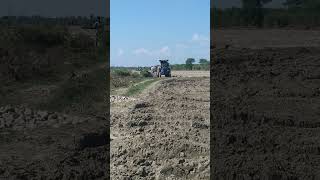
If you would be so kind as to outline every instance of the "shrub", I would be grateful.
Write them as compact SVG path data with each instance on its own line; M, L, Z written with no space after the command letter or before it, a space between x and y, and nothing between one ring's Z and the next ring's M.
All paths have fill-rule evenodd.
M152 75L149 71L145 70L142 70L140 73L142 77L152 77Z
M71 38L70 43L70 47L72 48L85 49L89 49L93 47L94 47L94 40L90 37L87 35L83 33L80 33Z
M31 43L47 47L55 46L59 45L63 45L66 41L69 35L66 29L62 27L52 26L23 26L17 28L17 32L20 37L23 41L27 43Z
M119 76L130 76L131 74L129 70L123 69L118 69L114 70L114 73Z
M38 108L46 108L53 111L62 111L69 110L75 113L79 113L87 115L96 114L104 111L96 104L98 104L103 103L106 98L107 87L105 83L106 79L107 71L104 69L97 69L97 70L75 78L76 79L71 79L65 82L58 88L52 92L52 96L46 101L40 104Z
M131 76L135 78L141 77L140 76L140 74L136 72L132 72L134 73L131 73Z

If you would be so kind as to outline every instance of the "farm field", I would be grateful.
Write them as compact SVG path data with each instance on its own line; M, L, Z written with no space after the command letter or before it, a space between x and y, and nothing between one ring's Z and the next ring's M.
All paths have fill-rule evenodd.
M172 71L172 76L181 77L210 77L210 71Z
M214 159L212 169L214 178L236 179L318 179L320 175L319 147L320 139L319 113L320 107L320 65L319 56L320 42L318 36L320 31L278 30L219 30L214 33L215 46L211 50L212 63L211 70L211 123L212 141L211 158Z
M102 50L94 46L95 42L92 36L92 32L88 33L84 30L79 33L80 27L44 26L39 25L19 26L12 28L3 27L0 31L5 35L0 38L0 67L1 71L0 78L1 82L0 93L0 179L105 179L109 177L107 166L109 162L108 115L107 87L106 82L108 64L105 55L101 57Z
M162 78L149 86L141 93L135 96L119 101L111 101L111 179L118 179L131 178L136 179L164 179L168 178L189 179L209 179L210 172L209 163L209 124L209 77L174 77L172 78Z

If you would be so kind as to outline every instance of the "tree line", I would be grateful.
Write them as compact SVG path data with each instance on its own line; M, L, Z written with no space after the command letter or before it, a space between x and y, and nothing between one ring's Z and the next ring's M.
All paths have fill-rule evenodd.
M242 0L242 7L233 7L224 9L216 8L211 9L211 27L216 28L241 27L275 28L282 27L291 27L312 28L320 26L320 0L288 0L284 2L282 7L276 8L265 8L265 5L271 2L273 0Z
M210 62L206 59L199 59L198 63L196 64L195 65L196 61L194 58L187 58L187 61L186 59L185 64L175 64L171 65L171 69L174 70L210 70Z
M206 59L203 58L199 59L197 63L196 64L196 60L193 58L187 58L184 64L170 64L170 68L173 70L210 70L210 62ZM150 70L150 66L141 66L137 67L111 67L112 70L133 70L144 71L148 71Z
M59 17L45 17L36 15L32 16L4 16L0 17L0 25L7 25L11 26L18 25L52 25L73 26L81 26L85 28L91 28L93 23L95 22L98 16L92 14L89 16L79 16ZM101 17L102 22L105 22L107 26L109 22L109 21L106 17Z

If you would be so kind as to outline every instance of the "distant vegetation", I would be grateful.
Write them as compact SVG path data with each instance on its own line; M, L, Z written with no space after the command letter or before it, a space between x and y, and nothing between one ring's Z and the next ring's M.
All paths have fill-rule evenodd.
M206 59L199 59L198 63L196 64L195 65L196 60L193 58L189 58L187 59L185 64L175 64L171 65L172 70L209 70L210 68L210 64L208 60Z
M152 77L152 74L150 73L151 72L145 69L140 71L140 75L143 77Z
M120 76L121 77L125 77L133 75L131 74L133 73L126 69L116 69L112 71L114 75Z
M194 58L188 58L184 64L170 64L171 71L172 70L197 70L206 71L210 70L210 62L206 59L199 59L198 63ZM146 77L151 77L151 74L147 72L150 71L150 66L146 66L144 67L111 67L111 71L115 74L120 75L128 75L129 72L133 70L135 71L139 71L141 76Z
M0 99L11 104L21 103L21 98L29 99L24 102L34 107L49 109L56 111L62 111L67 110L75 113L92 114L96 114L106 108L104 102L107 95L107 86L106 81L109 75L106 69L102 67L107 61L106 47L109 43L109 35L101 42L97 48L95 45L95 39L89 34L81 32L74 32L68 27L74 25L87 28L95 19L95 17L89 18L82 17L72 18L68 17L62 18L49 18L33 16L34 17L0 17L0 76L0 80L3 86L0 86ZM49 96L35 100L24 97L24 94L18 93L23 89L29 88L40 85L52 85L56 88L50 92Z
M210 70L210 64L209 60L203 58L196 61L196 59L192 58L187 58L184 64L170 64L170 66L172 70L201 70L205 71ZM111 67L111 68L113 72L118 74L119 75L124 73L124 74L128 75L128 72L133 71L131 70L138 71L139 71L141 76L146 77L151 77L151 74L147 72L150 71L150 66L145 66L143 67Z
M80 16L60 17L54 17L30 16L6 16L0 17L0 25L4 26L5 25L11 26L28 24L29 25L52 25L73 26L80 26L86 28L92 28L92 26L96 19L96 16L92 15L88 16ZM100 17L102 18L102 22L105 22L107 26L108 24L109 26L109 19L108 19L104 17Z
M12 27L2 27L0 30L1 35L0 40L0 56L3 57L0 61L0 68L1 70L0 79L7 81L19 81L32 79L38 77L50 78L54 75L61 75L65 73L70 73L75 69L96 64L103 61L101 59L106 59L104 54L102 52L103 47L96 48L94 45L94 40L87 35L81 34L71 35L67 28L57 25L56 26L52 25L48 26L42 25L19 25Z
M138 69L136 68L131 68L119 67L115 68L113 67L111 68L110 79L110 85L111 91L120 88L125 88L136 83L143 81L149 77L150 76L146 76L142 73L146 71L147 70L144 70L140 72L134 71Z
M137 94L142 91L151 84L159 80L159 78L152 78L150 71L151 66L147 66L143 67L111 67L110 80L110 86L111 94L119 94L119 90L124 88L127 89L125 93L120 95L131 96ZM210 62L206 59L199 59L197 64L195 58L188 58L184 64L170 64L172 70L210 70Z
M98 114L102 115L101 112L104 112L103 109L106 108L105 100L107 99L107 87L105 83L107 79L106 78L107 73L105 69L100 68L92 72L67 80L60 85L57 89L52 92L52 96L46 101L38 105L38 109L46 109L56 111L66 111L84 115L96 115Z
M150 68L146 67L142 68L134 67L111 67L111 71L110 84L111 94L119 94L115 92L118 91L116 90L123 88L127 88L127 90L120 95L130 96L135 95L141 92L147 87L151 84L160 79L154 78L152 78L152 76L150 72L149 73ZM141 71L136 71L139 70Z
M215 28L245 27L262 27L266 28L297 27L308 29L318 27L320 26L320 1L316 0L287 0L283 5L285 6L282 8L263 8L264 5L272 1L273 0L242 0L242 8L237 8L235 7L224 9L215 8L211 10L211 26Z

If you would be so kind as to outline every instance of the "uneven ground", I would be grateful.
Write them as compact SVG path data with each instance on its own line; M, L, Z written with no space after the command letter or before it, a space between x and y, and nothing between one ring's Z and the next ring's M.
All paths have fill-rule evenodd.
M111 106L111 179L209 179L210 172L209 163L209 78L191 77L193 78L165 78L146 89L142 94L127 101L113 101Z
M108 135L108 109L107 102L106 65L104 59L98 59L94 51L76 49L76 52L61 46L47 47L43 46L43 51L37 53L37 47L24 45L17 49L4 46L0 50L1 80L4 80L0 88L0 179L107 179L109 175L108 169L109 159L108 146L109 142ZM20 78L14 78L14 74Z
M1 151L0 156L0 179L76 179L80 178L89 179L105 179L109 176L107 170L109 155L107 147L108 139L107 125L105 118L87 118L67 115L54 112L38 111L23 107L13 107L7 106L0 108L0 132L1 136L0 141L0 147Z
M228 36L239 42L227 47L211 49L213 59L211 73L211 99L212 151L211 157L213 164L212 168L215 179L320 179L320 75L319 47L301 47L288 38L301 34L296 39L302 41L305 35L306 41L311 34L320 32L294 32L283 37L282 31L273 36L255 37L249 36L244 40L249 31L242 35L242 31L232 31ZM274 48L266 48L271 43L267 38L272 40L278 36L282 37L282 41L278 41ZM250 49L250 42L256 42L260 39L259 48ZM229 39L224 39L217 33L217 42L225 42ZM276 45L290 43L290 46L281 48ZM252 31L251 34L263 34L263 31ZM265 31L267 35L271 31Z

